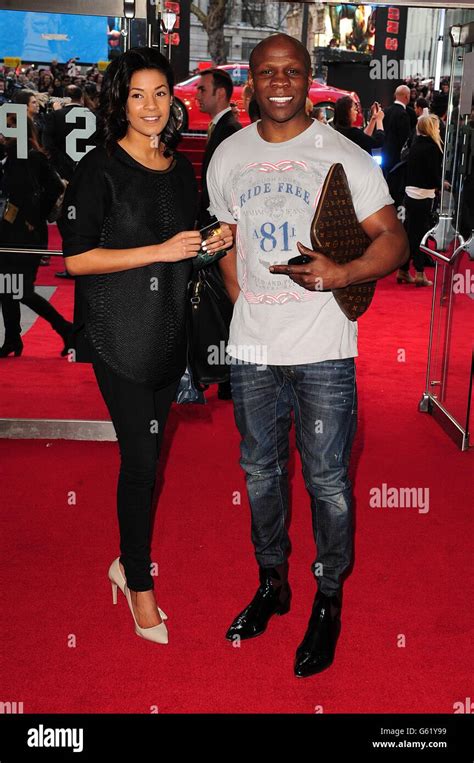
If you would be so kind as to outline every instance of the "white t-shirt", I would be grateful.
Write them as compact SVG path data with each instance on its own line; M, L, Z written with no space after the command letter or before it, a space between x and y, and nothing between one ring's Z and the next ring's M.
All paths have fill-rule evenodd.
M286 263L290 258L300 254L296 245L297 240L311 249L310 228L322 184L331 165L336 162L342 163L347 176L357 217L360 222L386 205L394 204L379 166L370 155L329 126L314 120L310 126L296 137L282 143L270 143L259 136L256 122L237 132L222 142L213 154L207 173L207 183L210 200L209 212L223 222L237 223L237 275L241 291L234 307L227 352L232 357L261 365L295 365L357 356L357 323L349 321L340 309L331 292L309 291L296 284L287 276L270 273L269 265Z

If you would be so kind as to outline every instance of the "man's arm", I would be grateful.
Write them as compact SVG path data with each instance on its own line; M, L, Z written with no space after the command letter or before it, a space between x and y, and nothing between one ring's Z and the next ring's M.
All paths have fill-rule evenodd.
M236 224L230 224L229 227L231 228L234 242L232 248L228 250L226 256L220 259L218 262L226 290L233 304L235 304L240 292L240 287L237 280L236 259Z
M330 290L381 278L389 274L406 262L409 256L409 247L405 230L397 217L394 205L387 205L361 222L362 227L372 241L361 257L343 265L336 264L323 254L312 251L298 242L298 251L311 257L311 262L306 265L279 265L270 267L271 273L281 273L289 275L292 280L308 290Z

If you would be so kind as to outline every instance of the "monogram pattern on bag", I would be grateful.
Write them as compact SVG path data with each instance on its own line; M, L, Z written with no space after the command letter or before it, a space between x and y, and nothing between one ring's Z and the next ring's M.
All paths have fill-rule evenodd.
M311 227L311 240L313 249L322 253L338 264L345 264L361 257L371 242L357 220L346 175L341 164L337 163L331 166L321 194ZM357 320L368 308L375 292L376 281L364 283L333 290L333 294L340 308L351 321Z

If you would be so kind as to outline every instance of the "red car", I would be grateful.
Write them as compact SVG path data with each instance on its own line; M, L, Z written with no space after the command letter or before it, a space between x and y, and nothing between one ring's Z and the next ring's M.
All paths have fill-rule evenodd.
M176 85L174 89L174 99L180 113L183 131L206 131L210 120L209 115L200 111L195 99L197 86L201 75L195 75L190 78ZM334 112L334 104L341 96L350 95L359 106L359 116L355 126L363 126L363 120L359 97L356 93L319 83L314 81L309 92L309 96L315 106L323 107L326 112L326 119L331 122ZM227 71L233 79L234 87L232 101L236 103L239 109L239 120L244 127L248 125L250 121L248 115L243 106L242 95L243 88L247 81L249 65L244 63L228 64L218 67Z

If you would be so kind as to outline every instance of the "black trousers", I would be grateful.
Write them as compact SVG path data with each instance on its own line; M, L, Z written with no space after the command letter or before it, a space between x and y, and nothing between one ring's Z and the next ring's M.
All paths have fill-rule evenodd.
M179 379L160 389L131 382L117 375L92 348L94 372L101 392L110 414L117 436L121 459L117 490L117 508L120 536L120 560L124 567L128 587L135 591L153 590L153 578L150 571L151 559L150 555L152 530L151 523L152 503L158 462L166 420L178 386Z
M0 259L0 274L14 274L22 277L23 295L21 299L15 299L11 293L0 293L0 298L5 329L5 342L15 342L21 334L21 312L20 303L24 304L50 323L53 329L63 337L67 334L69 323L48 301L36 292L34 286L38 270L40 257L33 255L9 254L1 254Z
M405 221L405 227L409 241L410 253L410 259L402 266L402 270L408 271L410 261L412 259L416 272L424 272L425 255L420 251L419 247L422 239L425 234L431 227L431 211L434 200L432 198L420 199L414 199L405 195L404 204L406 212Z

